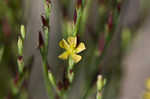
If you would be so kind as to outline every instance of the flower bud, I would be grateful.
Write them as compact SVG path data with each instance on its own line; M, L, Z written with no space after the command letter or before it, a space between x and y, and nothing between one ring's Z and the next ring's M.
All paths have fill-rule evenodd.
M18 51L19 55L22 55L23 51L23 42L20 36L19 35L18 42Z
M20 29L21 33L21 36L24 40L25 38L25 29L24 25L21 25L21 31Z
M77 0L77 8L81 8L82 6L82 0Z
M41 48L44 46L44 42L41 31L39 31L39 42L38 47Z
M48 23L44 16L42 14L41 18L43 26L44 26L48 27Z
M97 87L98 91L101 91L103 87L103 83L102 76L100 75L98 75L97 82Z

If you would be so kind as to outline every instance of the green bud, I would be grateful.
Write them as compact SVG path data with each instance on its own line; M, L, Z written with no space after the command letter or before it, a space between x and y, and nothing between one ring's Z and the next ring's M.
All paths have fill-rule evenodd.
M48 47L49 35L49 31L48 27L44 27L44 32L45 40L46 52L47 54L48 52Z
M21 25L21 35L24 40L25 38L25 29L24 25Z
M55 86L55 81L53 76L51 72L49 70L48 72L48 76L50 81L53 86Z
M74 72L70 72L70 70L68 74L69 82L71 82L71 84L74 78Z
M21 38L22 37L19 37L18 42L18 51L19 55L22 55L23 53L23 42Z
M49 18L51 10L51 3L44 2L45 11L46 17L47 18Z
M18 68L20 74L21 73L23 72L24 64L23 60L23 56L18 56L18 61L17 59L18 64Z
M97 82L97 90L100 91L102 90L103 86L103 80L101 75L98 75Z

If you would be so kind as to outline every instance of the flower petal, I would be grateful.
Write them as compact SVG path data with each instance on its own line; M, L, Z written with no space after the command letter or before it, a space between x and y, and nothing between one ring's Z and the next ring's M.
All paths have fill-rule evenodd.
M146 99L150 99L150 92L145 92L143 98Z
M69 55L68 52L64 52L58 56L60 59L66 60L67 59Z
M76 53L79 53L86 49L85 45L82 41L75 50L76 50Z
M81 56L76 54L72 54L72 58L76 64L77 63L83 58Z
M64 40L62 40L59 42L59 46L62 48L67 49L69 48L69 44L65 41L67 40L62 39Z
M146 82L146 87L149 91L150 89L150 80L149 78Z
M67 40L72 48L75 48L77 44L77 37L68 37L68 39Z

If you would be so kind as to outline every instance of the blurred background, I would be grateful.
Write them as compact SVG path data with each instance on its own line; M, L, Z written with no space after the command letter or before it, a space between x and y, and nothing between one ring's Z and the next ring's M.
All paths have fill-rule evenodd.
M150 38L150 6L149 8L150 2L149 0L84 0L83 13L81 20L78 36L79 41L83 41L86 46L86 50L81 54L82 58L81 62L75 65L74 71L75 73L75 77L71 88L68 94L68 99L96 99L96 85L97 75L101 74L107 79L107 83L104 89L103 98L106 99L142 99L142 96L145 90L145 82L150 76ZM42 30L42 24L41 17L44 13L44 5L43 0L0 0L0 99L48 99L48 97L44 83L43 73L42 68L42 61L39 49L37 48L38 44L38 32ZM73 21L75 6L77 0L51 0L52 8L50 19L50 28L51 28L49 36L50 38L49 43L48 58L48 62L56 78L57 83L63 82L64 75L66 71L67 66L67 62L62 60L58 59L59 54L62 53L62 49L60 48L58 44L61 39L66 37L69 33L68 27L71 27L70 21L71 23ZM29 71L29 75L27 76L19 90L19 92L17 95L13 95L18 89L14 87L16 82L18 79L18 70L17 61L18 55L17 44L18 36L20 32L20 27L21 23L25 25L26 35L24 42L23 52L24 62ZM59 99L57 95L55 99Z

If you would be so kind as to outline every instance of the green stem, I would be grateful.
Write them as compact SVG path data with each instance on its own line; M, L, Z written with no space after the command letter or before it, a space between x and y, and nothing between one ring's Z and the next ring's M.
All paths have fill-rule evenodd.
M69 56L68 64L69 66L68 67L67 74L69 75L67 75L70 83L72 83L72 82L74 78L74 71L73 73L74 62L72 58L70 57Z
M45 83L48 93L49 97L49 99L54 99L54 95L51 89L52 89L52 87L48 78L48 74L47 63L46 59L43 59L43 71Z

